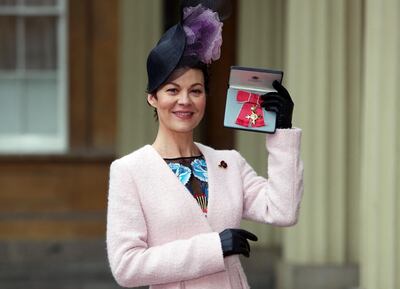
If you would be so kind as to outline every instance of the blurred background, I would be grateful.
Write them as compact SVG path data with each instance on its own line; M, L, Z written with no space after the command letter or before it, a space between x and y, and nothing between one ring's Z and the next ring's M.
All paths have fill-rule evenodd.
M400 289L400 158L399 99L400 79L400 2L396 0L233 0L234 13L224 25L224 40L221 59L213 65L211 87L206 116L196 133L197 140L217 148L237 148L260 174L266 174L265 135L222 128L226 91L230 65L237 65L281 69L285 71L284 82L295 102L294 125L303 129L302 157L305 163L305 190L298 224L291 228L279 228L246 222L242 225L259 236L261 240L254 244L251 258L242 260L252 288L283 289ZM145 102L146 75L145 64L148 53L165 30L178 21L179 1L166 0L0 0L0 289L89 289L118 288L109 272L105 248L105 223L109 164L112 160L153 141L157 128L152 111Z

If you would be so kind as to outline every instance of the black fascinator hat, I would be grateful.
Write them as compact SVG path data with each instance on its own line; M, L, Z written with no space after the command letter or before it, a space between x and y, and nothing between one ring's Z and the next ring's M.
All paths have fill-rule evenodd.
M184 52L186 40L186 35L181 24L177 24L170 28L161 38L155 47L151 51L148 57L147 62L148 84L147 91L152 92L158 88L168 77L171 74L175 67L179 62Z
M150 52L147 59L147 64L148 82L147 91L151 93L155 92L168 78L171 74L182 62L183 58L191 58L193 63L193 59L197 59L197 61L206 65L220 58L220 50L222 43L222 20L226 19L231 14L231 6L229 0L183 0L181 6L181 18L179 23L173 26L166 31L156 45Z

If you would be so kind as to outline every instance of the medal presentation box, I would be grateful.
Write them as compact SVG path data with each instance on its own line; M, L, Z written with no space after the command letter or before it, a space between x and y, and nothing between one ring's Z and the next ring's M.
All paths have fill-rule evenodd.
M268 111L261 107L262 100L261 95L270 92L276 91L272 85L274 79L282 83L283 71L246 67L232 66L230 72L229 87L227 93L224 121L224 126L229 128L253 131L257 132L274 133L276 128L276 113Z

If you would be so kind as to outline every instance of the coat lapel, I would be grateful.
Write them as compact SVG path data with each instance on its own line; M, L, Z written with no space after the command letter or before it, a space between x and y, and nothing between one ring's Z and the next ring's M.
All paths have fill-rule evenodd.
M214 230L218 229L217 225L220 221L222 214L224 214L223 205L221 198L221 192L223 192L224 180L226 176L226 170L219 166L222 160L218 159L218 155L215 150L207 146L203 145L199 143L195 143L203 155L206 161L207 166L208 178L209 197L208 202L208 210L207 219L209 224Z
M208 213L206 218L203 213L195 198L191 194L186 187L186 186L181 183L177 177L172 171L168 165L165 161L159 154L151 145L147 145L148 157L146 161L150 168L155 167L159 168L158 170L154 170L152 177L154 178L154 182L158 182L162 181L167 186L171 186L177 189L174 189L168 192L169 194L173 194L173 198L178 202L190 209L192 215L196 220L196 222L200 222L209 232L213 231L208 221L209 213ZM212 193L213 193L211 189L209 183L209 200ZM208 175L209 179L210 182L210 175ZM207 166L208 164L207 160L206 158ZM210 199L209 202L210 205Z
M205 217L200 207L195 199L183 184L179 180L164 160L159 154L151 145L147 145L148 157L147 162L150 168L148 169L156 167L161 169L154 171L153 177L155 182L160 182L160 179L166 185L176 188L175 190L171 190L169 193L174 195L176 202L182 203L182 206L186 206L190 209L192 216L196 219L196 223L200 223L208 231L212 231L219 230L218 226L221 216L224 214L223 205L224 200L221 198L224 187L227 170L219 165L222 159L218 159L218 156L212 148L199 143L195 143L203 155L207 164L208 182L208 210L207 217Z

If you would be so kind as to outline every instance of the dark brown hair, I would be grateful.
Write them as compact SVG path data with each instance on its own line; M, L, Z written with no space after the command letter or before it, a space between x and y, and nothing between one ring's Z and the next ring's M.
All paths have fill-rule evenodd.
M181 69L187 70L188 69L198 69L202 71L204 79L204 87L206 95L210 94L209 93L209 86L210 78L209 67L204 63L200 61L199 61L197 57L190 56L186 56L181 59L174 71ZM150 92L149 91L146 93L153 95L155 98L157 92L159 88L165 84L168 80L162 84L154 90ZM158 109L154 108L154 117L158 120L157 110ZM151 104L147 101L149 105Z

